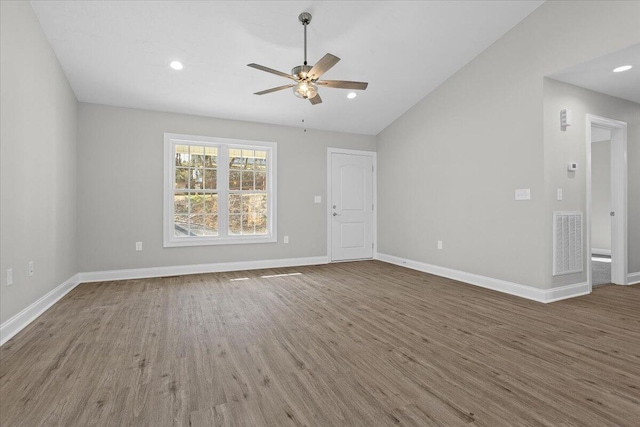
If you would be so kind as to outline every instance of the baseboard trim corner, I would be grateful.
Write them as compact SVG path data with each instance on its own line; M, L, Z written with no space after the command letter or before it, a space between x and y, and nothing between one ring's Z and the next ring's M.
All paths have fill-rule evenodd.
M143 268L86 272L80 273L80 280L82 283L120 280L127 280L182 275L224 272L249 270L290 267L327 264L329 259L325 256L311 257L265 260L232 262L186 265Z
M633 273L629 273L628 276L627 285L631 285L640 284L640 272L635 272Z
M588 294L589 290L587 283L581 283L568 285L550 289L540 289L529 286L503 280L452 269L411 260L380 253L376 253L375 259L415 270L448 278L469 284L543 303L548 303Z
M26 327L48 309L81 283L79 274L76 274L43 296L20 312L9 319L0 325L0 346L4 345L6 342Z

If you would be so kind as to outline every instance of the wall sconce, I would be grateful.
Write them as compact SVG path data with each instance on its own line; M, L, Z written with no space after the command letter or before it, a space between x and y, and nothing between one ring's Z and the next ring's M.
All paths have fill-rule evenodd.
M560 114L561 130L566 132L566 128L572 125L572 111L567 109L560 110Z

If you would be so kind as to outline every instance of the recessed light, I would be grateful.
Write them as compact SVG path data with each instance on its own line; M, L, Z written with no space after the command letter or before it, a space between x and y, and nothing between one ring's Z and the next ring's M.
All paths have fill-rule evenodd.
M350 92L347 96L348 99L353 99L358 95L354 92Z
M630 65L623 65L625 66L621 66L614 69L614 70L612 71L617 73L626 71L632 68L634 68Z
M181 70L183 69L183 65L181 62L177 61L173 61L170 63L170 67L175 70Z

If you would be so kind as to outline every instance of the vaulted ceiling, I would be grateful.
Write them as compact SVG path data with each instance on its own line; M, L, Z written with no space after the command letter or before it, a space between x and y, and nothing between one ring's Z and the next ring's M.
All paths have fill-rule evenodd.
M543 1L250 1L31 1L32 5L79 101L119 106L366 134L378 133L537 8ZM323 104L315 105L295 97L290 89L258 97L254 92L289 83L287 79L246 67L253 62L286 72L303 61L303 28L297 17L304 10L314 15L308 30L309 63L313 64L329 51L342 60L322 77L329 79L365 81L370 85L354 99L347 99L348 90L320 88ZM173 59L184 63L184 70L175 71L168 66Z

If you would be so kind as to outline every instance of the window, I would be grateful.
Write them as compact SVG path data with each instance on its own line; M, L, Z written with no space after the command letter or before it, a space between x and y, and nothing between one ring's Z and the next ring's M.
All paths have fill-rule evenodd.
M272 143L172 134L166 133L165 138L164 238L164 247L245 243L273 242L277 241L276 224L276 144Z

